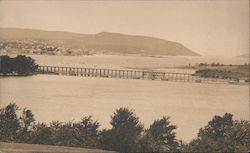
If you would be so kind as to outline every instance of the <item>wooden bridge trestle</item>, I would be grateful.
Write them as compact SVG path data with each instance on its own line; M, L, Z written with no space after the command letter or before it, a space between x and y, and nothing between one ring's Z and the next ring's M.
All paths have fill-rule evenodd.
M165 72L145 71L126 70L110 69L85 68L73 67L69 67L49 66L38 66L37 73L40 74L45 74L66 75L73 76L94 77L100 77L111 78L132 79L153 80L172 81L193 82L226 82L229 80L215 79L211 79L198 77L188 73L169 73Z

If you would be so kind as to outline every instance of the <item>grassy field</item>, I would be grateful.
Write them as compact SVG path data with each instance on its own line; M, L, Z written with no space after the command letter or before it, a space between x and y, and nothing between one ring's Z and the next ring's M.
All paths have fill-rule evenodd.
M107 151L96 149L76 148L72 147L70 147L55 146L45 145L30 144L14 143L8 143L0 142L0 153L115 153L112 151Z

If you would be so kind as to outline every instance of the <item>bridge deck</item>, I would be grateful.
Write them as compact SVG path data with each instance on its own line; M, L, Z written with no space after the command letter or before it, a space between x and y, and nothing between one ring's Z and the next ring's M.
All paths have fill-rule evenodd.
M153 80L172 81L193 82L226 82L230 81L226 79L219 79L203 78L196 76L191 75L193 74L183 73L168 73L164 72L146 71L123 70L113 69L104 69L88 68L70 67L50 66L38 66L37 73L40 74L46 74L67 75L75 76L94 77L101 77L112 78L133 79Z

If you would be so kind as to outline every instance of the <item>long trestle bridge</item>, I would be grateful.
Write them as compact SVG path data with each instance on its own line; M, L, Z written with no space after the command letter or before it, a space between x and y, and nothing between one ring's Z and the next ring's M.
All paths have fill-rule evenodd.
M193 74L185 73L171 73L165 72L145 71L125 70L111 69L91 68L68 67L52 66L38 66L37 73L40 74L44 74L65 75L72 76L93 77L114 78L128 79L132 79L151 80L172 81L188 82L211 83L219 83L228 82L231 80L225 79L219 79L203 78L196 76L191 75Z

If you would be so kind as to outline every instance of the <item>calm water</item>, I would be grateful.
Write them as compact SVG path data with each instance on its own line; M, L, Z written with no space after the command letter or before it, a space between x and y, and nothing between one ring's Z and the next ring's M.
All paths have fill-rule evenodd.
M178 126L177 134L178 138L188 141L195 137L199 129L207 124L208 121L215 115L222 115L226 112L234 113L234 119L248 119L249 86L245 86L224 84L208 84L190 83L168 82L158 81L136 80L109 79L105 78L90 78L67 76L60 76L38 75L29 77L18 77L0 78L0 101L1 107L11 102L15 102L20 106L30 108L34 113L37 121L49 122L53 120L68 121L74 120L75 121L86 115L93 115L94 119L100 121L103 128L109 128L110 115L119 107L128 107L135 110L136 114L140 117L141 122L147 127L152 123L154 119L160 119L163 115L171 117L171 121Z
M196 65L200 63L217 63L217 62L225 64L232 64L236 65L250 63L248 58L224 57L218 57L194 56L175 56L161 57L157 58L155 57L135 56L131 56L109 55L105 55L83 56L60 56L38 55L30 55L41 65L63 66L84 67L97 68L126 69L128 68L135 69L152 70L172 72L178 72L174 69L168 69L173 68L184 66L192 65ZM184 71L177 71L187 73L190 71L188 70Z

